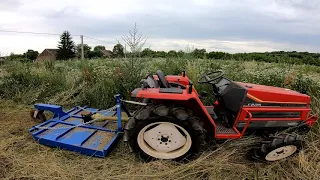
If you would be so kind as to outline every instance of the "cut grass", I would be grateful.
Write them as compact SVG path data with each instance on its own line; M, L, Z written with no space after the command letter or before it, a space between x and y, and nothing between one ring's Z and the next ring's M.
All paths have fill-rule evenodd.
M262 164L249 161L245 158L249 146L256 141L256 137L247 137L239 140L227 141L222 144L208 146L204 153L197 159L186 164L182 164L171 161L157 161L146 163L140 162L124 143L120 142L110 154L104 159L94 158L67 151L40 145L32 139L27 130L37 124L29 119L29 112L34 102L50 103L68 106L81 105L88 105L98 108L108 108L115 104L113 95L120 92L127 98L130 91L139 86L140 79L150 72L154 73L157 69L161 69L167 74L180 74L182 70L186 70L199 92L203 90L210 91L207 86L197 86L197 80L200 74L209 71L219 69L224 70L229 78L235 80L291 88L297 90L306 90L312 97L312 107L316 115L320 114L319 75L320 67L305 65L295 65L255 62L224 61L180 59L138 59L133 63L116 60L75 61L28 64L16 63L5 65L4 69L0 69L0 96L4 99L0 100L0 160L0 178L7 179L137 179L287 179L318 179L320 175L320 128L317 124L308 135L307 147L297 155L279 162ZM207 102L212 102L210 98Z
M307 148L298 154L282 161L271 163L254 163L246 159L246 153L250 145L257 140L255 137L247 137L237 140L230 140L218 145L209 146L200 157L186 164L182 164L171 161L156 161L148 163L144 163L138 160L129 150L125 143L120 142L114 149L105 159L95 158L64 150L60 150L56 148L51 148L41 145L34 141L27 130L37 123L30 120L29 115L30 106L25 106L6 101L2 101L0 111L2 115L0 126L0 156L1 178L8 179L118 179L318 179L320 166L320 138L319 134L320 130L317 125L309 135Z

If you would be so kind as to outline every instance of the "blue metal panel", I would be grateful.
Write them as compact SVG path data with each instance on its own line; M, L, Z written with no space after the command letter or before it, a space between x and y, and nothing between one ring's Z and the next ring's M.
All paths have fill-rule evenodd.
M118 121L117 119L118 130L121 131L122 130L121 117L121 106L120 95L116 95L117 107L117 113Z
M57 105L45 104L35 104L34 107L39 110L43 110L50 111L55 115L52 117L56 118L54 117L61 117L66 115L68 113L63 112L62 107Z
M71 144L76 146L80 146L83 141L95 131L96 130L84 128L74 128L71 133L65 134L65 135L56 141L66 144Z
M89 111L92 113L97 113L99 109L90 108L86 107L75 107L64 113L61 106L52 105L48 104L36 104L35 107L39 110L47 110L52 112L57 115L58 118L54 118L47 121L43 123L33 127L29 129L29 131L35 140L41 144L77 152L91 156L100 157L105 157L114 145L122 132L121 119L121 113L120 96L116 96L117 104L117 111L107 112L98 112L104 115L108 116L112 116L117 115L118 118L117 129L113 130L104 127L109 123L107 121L101 125L93 124L82 125L83 122L79 113L83 111ZM41 129L41 127L49 127L52 129Z
M39 136L39 138L46 139L54 141L56 141L59 136L67 131L70 131L68 130L72 128L65 128L63 129L47 130L37 136ZM56 127L55 125L54 127Z

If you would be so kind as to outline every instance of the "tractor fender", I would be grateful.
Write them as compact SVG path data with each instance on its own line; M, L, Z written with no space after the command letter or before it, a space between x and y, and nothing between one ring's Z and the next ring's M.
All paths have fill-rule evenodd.
M194 115L200 118L200 120L204 123L204 127L208 130L215 131L215 125L214 121L199 98L198 93L194 89L190 94L187 89L184 89L178 93L164 93L160 92L160 88L147 88L145 89L141 88L137 88L131 92L131 97L139 99L147 99L154 104L165 105L166 107L173 106L180 107L184 107L187 109L191 110ZM190 112L186 111L182 113L181 109L178 108L173 111L178 119L182 120L186 120L186 118L190 116ZM150 111L146 110L145 109L146 113L141 113L138 115L148 117ZM161 111L157 109L157 112L162 113L167 113L165 109L161 109ZM138 118L143 119L144 117ZM160 107L163 108L164 106Z
M187 100L191 98L198 97L198 94L194 91L190 93L185 89L175 88L147 88L145 89L141 88L137 88L131 92L131 96L132 98L147 99L152 99L175 100Z

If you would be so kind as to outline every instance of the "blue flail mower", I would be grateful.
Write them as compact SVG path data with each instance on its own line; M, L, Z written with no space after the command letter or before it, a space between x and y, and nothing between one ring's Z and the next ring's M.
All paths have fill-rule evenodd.
M98 157L105 157L119 138L123 130L121 122L121 106L120 95L116 95L117 105L107 110L103 110L85 107L75 107L66 112L63 111L61 106L46 104L35 104L34 107L39 111L51 111L53 114L53 118L46 121L36 126L33 126L29 131L34 139L39 143L48 146L78 152L86 155ZM84 123L81 114L84 111L94 114L98 113L104 116L117 116L116 127L111 129L106 127L115 121L109 121Z

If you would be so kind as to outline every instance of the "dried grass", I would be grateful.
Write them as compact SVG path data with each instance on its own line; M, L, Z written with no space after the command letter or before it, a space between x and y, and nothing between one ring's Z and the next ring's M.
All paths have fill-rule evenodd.
M32 65L31 70L24 70L25 64L12 65L10 72L19 72L17 77L13 76L12 80L21 79L25 81L22 87L19 83L11 87L13 81L3 84L4 78L0 79L1 90L6 93L5 100L0 100L0 179L140 179L250 179L320 179L320 129L319 124L308 134L308 145L305 150L293 157L279 162L262 164L248 161L245 157L249 146L259 139L249 137L238 140L228 141L216 146L209 146L201 156L193 161L185 164L169 161L157 161L146 163L140 162L124 143L120 142L107 158L103 159L90 157L71 152L43 146L34 141L27 130L35 124L29 117L30 106L18 105L23 103L30 104L35 102L54 103L70 106L84 104L99 108L108 107L114 103L113 95L117 89L123 89L125 94L138 84L130 79L126 81L126 86L119 85L117 77L114 81L109 81L109 77L113 77L114 67L118 66L123 61L112 61L99 60L95 61L77 61L59 62L50 71L41 64ZM183 59L155 59L148 61L143 61L145 68L141 69L141 74L161 69L168 74L179 74L184 67L195 84L199 74L214 69L223 69L231 79L278 86L285 84L293 85L295 75L290 72L294 71L310 76L315 82L319 82L319 77L320 68L307 65L294 65L289 67L285 64L251 62L199 60L195 61L187 61ZM312 98L312 107L316 115L320 114L320 103L319 96ZM312 84L308 81L303 81L303 87L312 87L314 92L318 94L318 86ZM85 68L89 68L85 79L83 75ZM0 68L0 77L7 73ZM91 80L96 78L97 83L92 84ZM196 86L200 93L202 86ZM56 89L49 94L47 90ZM283 75L286 79L276 78ZM14 103L8 100L14 100L19 103ZM42 86L32 86L38 83ZM50 84L43 84L49 80ZM60 81L65 82L59 86ZM113 126L117 124L109 124Z
M249 137L238 140L227 141L217 146L211 146L198 158L190 162L185 164L169 161L156 161L148 163L144 163L138 160L129 150L124 143L120 142L110 154L107 158L103 159L90 157L67 151L48 147L41 145L34 141L27 129L36 124L29 119L29 106L17 105L6 101L1 103L0 112L2 116L0 120L0 178L7 179L140 179L229 179L318 179L320 174L320 130L318 125L309 135L308 147L298 155L280 162L263 164L261 163L252 163L245 158L249 145L257 140L255 137Z

